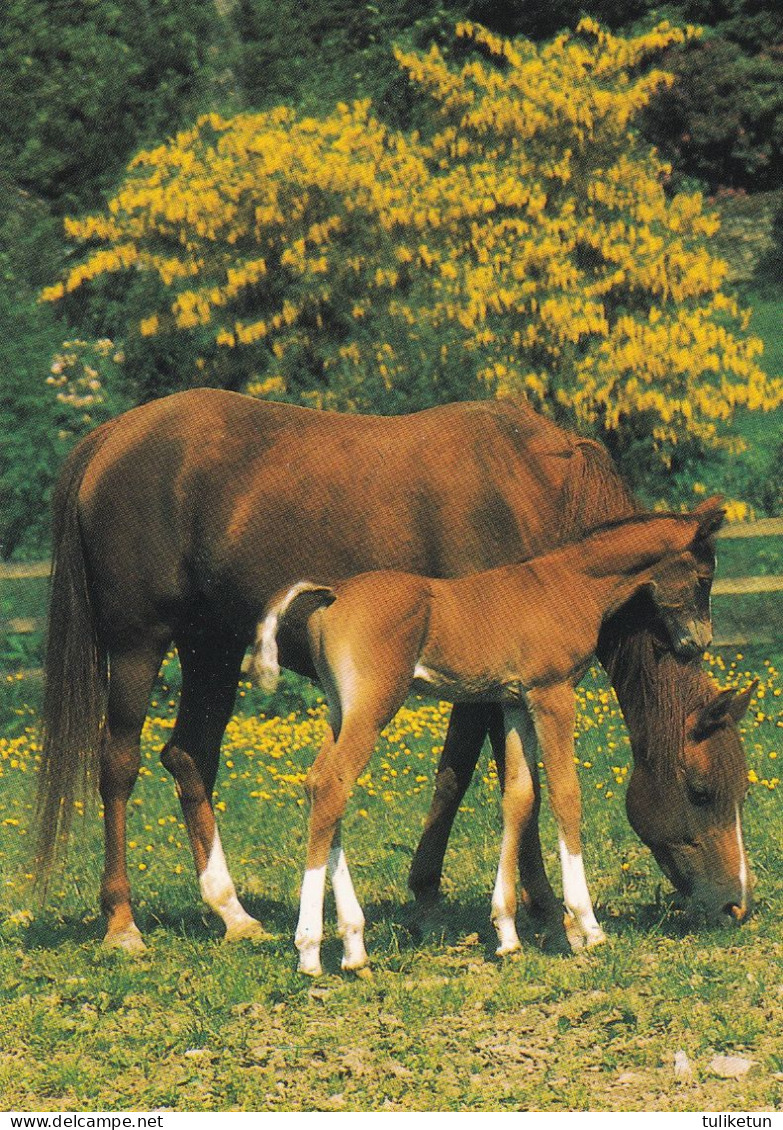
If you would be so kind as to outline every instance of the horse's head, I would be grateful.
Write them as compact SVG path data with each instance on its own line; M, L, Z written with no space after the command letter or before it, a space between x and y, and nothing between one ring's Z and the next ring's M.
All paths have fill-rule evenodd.
M690 541L684 552L665 557L654 573L648 588L659 615L665 636L666 645L680 658L688 660L704 652L712 640L710 593L716 565L715 536L725 516L721 499L716 497L702 504L683 520L683 535Z
M736 723L745 713L755 689L755 683L745 691L723 690L687 716L683 753L676 766L664 772L653 758L636 758L626 797L626 807L631 826L650 848L659 865L672 883L712 920L730 916L739 922L748 915L752 902L752 878L743 845L741 811L747 787L747 767Z

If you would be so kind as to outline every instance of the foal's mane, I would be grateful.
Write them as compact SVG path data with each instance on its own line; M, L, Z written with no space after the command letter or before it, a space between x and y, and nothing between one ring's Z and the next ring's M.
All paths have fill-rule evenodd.
M702 667L700 659L685 663L661 648L654 631L648 626L652 607L646 594L638 594L603 625L596 651L621 701L634 746L634 756L644 759L655 773L666 778L675 776L682 768L687 717L714 699L718 688ZM572 541L599 527L612 526L640 514L640 509L604 448L592 441L575 438L573 454L563 488L561 533L564 541ZM720 756L712 759L711 778L718 797L730 798L736 790L736 781L745 775L740 742L726 742Z

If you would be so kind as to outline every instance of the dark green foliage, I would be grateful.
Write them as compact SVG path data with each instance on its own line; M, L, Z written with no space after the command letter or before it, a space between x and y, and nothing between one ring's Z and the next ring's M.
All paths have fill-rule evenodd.
M683 0L681 7L684 19L702 26L717 28L723 38L738 44L749 54L763 53L783 41L783 7L775 0Z
M647 112L644 127L646 135L674 165L676 180L684 175L700 179L713 191L720 186L742 187L754 191L778 187L783 179L783 46L751 57L736 43L718 35L671 50L663 64L677 75L672 89L660 93Z
M261 110L277 104L292 104L317 113L337 102L370 97L378 113L393 125L406 126L416 119L407 82L401 76L391 50L393 43L405 42L421 48L434 41L451 41L453 24L464 15L464 2L433 6L421 0L387 0L378 4L356 4L348 0L325 0L317 5L304 5L294 0L239 0L234 19L240 46L236 65L237 83L248 106Z
M46 210L19 193L0 187L0 385L0 556L7 559L20 545L34 550L46 540L48 516L45 504L58 456L54 414L46 394L45 382L53 352L61 338L51 310L35 306L35 287L42 285L51 266L58 262L59 240Z
M46 358L51 356L58 339L52 319L28 304L12 302L6 290L0 290L0 324L11 329L13 336L3 333L0 337L0 532L0 555L5 559L22 546L33 552L46 544L48 521L47 503L55 467L62 453L58 450L57 431L53 412L45 396Z
M651 0L594 0L587 4L578 0L504 0L470 0L465 6L468 17L505 35L512 36L523 36L537 40L546 39L565 29L575 27L581 17L587 13L603 24L614 29L630 24L642 17L653 7Z
M190 118L210 78L208 56L217 16L213 4L175 0L5 0L0 25L0 95L4 126L0 138L0 166L11 181L48 200L60 214L94 207L118 178L129 158L143 143L160 138Z

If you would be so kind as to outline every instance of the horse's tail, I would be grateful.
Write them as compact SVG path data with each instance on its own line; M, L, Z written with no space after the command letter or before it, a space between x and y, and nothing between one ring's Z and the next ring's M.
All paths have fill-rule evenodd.
M277 639L280 622L285 616L292 604L303 594L314 594L316 603L310 605L310 611L331 604L337 598L334 589L307 581L300 581L283 593L274 598L267 606L263 617L258 626L251 664L251 670L256 682L266 693L272 693L276 690L280 674Z
M575 441L575 447L563 485L561 510L562 518L561 533L563 542L576 540L592 530L611 521L637 514L640 508L623 479L606 448L596 441L580 438Z
M101 747L105 735L108 674L106 653L100 639L91 597L79 516L79 492L87 467L113 425L112 420L87 436L68 457L56 483L53 499L53 557L50 584L46 648L41 759L37 800L37 859L38 881L44 888L60 850L66 844L76 801L89 795L88 787L96 780Z

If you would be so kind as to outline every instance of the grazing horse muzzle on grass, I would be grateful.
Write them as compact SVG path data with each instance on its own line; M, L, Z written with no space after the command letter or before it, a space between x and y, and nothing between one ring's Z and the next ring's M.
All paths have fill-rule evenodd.
M698 548L724 516L718 503L700 516L641 516L620 522L542 557L453 580L440 580L399 572L368 572L331 587L300 581L272 602L257 630L253 668L258 681L270 689L279 674L277 640L289 630L306 634L313 665L330 703L330 730L306 781L312 811L296 938L301 972L319 974L326 874L329 869L335 893L339 931L344 940L343 969L357 969L366 965L362 916L340 840L340 826L351 789L367 763L383 727L391 720L412 688L456 701L496 702L502 706L504 718L503 837L491 912L502 956L517 951L515 872L526 826L533 818L539 745L558 830L568 937L574 949L595 946L605 939L594 913L583 869L580 833L581 804L574 758L575 686L588 667L603 621L642 589L667 610L673 643L689 637L701 615L696 598L707 578L697 564Z

